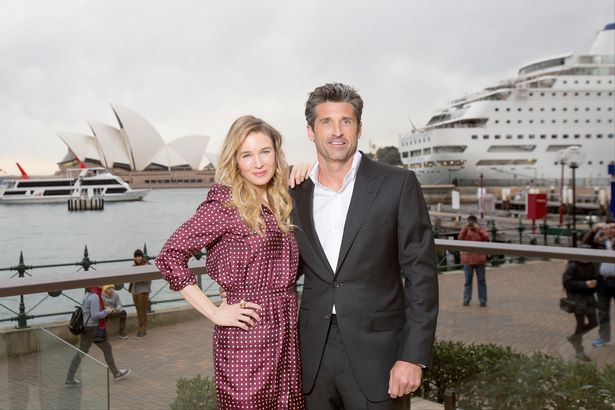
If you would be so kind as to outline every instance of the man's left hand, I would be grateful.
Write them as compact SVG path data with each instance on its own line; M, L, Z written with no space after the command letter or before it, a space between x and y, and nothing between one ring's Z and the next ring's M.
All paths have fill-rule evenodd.
M421 366L407 362L398 360L390 372L389 387L388 392L390 397L394 399L413 392L420 386L422 374L422 370Z

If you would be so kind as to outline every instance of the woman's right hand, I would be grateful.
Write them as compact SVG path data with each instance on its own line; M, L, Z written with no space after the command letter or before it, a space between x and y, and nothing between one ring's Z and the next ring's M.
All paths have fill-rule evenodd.
M230 306L224 298L222 302L216 309L212 321L219 326L238 327L247 331L259 321L260 317L256 311L261 309L260 305L250 302L245 302L245 308L241 308L239 303L231 305Z

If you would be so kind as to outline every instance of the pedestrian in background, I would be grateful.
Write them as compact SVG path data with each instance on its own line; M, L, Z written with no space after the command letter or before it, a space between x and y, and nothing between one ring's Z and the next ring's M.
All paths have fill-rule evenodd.
M151 291L151 280L141 281L130 283L128 290L132 295L135 308L137 313L138 325L138 329L136 337L144 337L147 332L147 313L149 301L149 294ZM133 254L134 266L140 266L148 264L150 263L145 259L144 254L140 249L136 249Z
M576 322L575 332L566 339L574 346L576 358L583 361L590 361L590 358L585 354L582 339L583 335L598 326L596 310L597 304L594 295L597 285L598 273L595 264L591 262L573 261L569 261L562 279L566 294L568 299L574 302L575 306L574 311ZM586 244L581 244L578 248L591 248Z
M102 288L102 297L106 308L111 309L106 319L117 318L119 319L118 337L122 338L126 338L128 337L125 332L127 312L123 308L121 302L119 293L114 290L114 285L104 285Z
M104 355L105 361L115 380L120 380L127 376L132 371L129 369L121 369L116 366L113 355L111 345L105 336L102 340L96 341L97 329L106 330L106 318L111 310L105 307L102 297L102 289L99 287L86 288L86 294L83 300L82 305L84 327L84 331L80 336L79 350L75 355L70 365L65 383L68 386L77 386L81 385L81 381L75 378L76 373L84 353L88 353L90 346L94 343L100 348Z
M471 303L472 293L473 275L476 271L479 303L481 307L485 307L487 302L486 267L487 255L483 253L479 253L461 252L461 262L464 266L465 277L463 301L463 306L467 306ZM489 241L489 237L486 230L480 227L476 216L470 215L467 220L467 224L462 230L458 236L458 240L477 241Z
M602 347L611 343L611 323L610 318L611 300L615 301L615 264L603 263L599 265L598 287L597 285L598 307L599 336L593 340L592 345L597 348ZM608 250L615 250L615 223L599 224L595 227L604 239L604 248Z

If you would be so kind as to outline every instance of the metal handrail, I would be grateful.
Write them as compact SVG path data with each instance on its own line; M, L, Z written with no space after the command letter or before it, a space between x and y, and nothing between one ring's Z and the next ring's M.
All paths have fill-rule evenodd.
M153 265L125 267L94 271L82 271L77 275L71 271L48 274L42 273L36 277L0 278L0 297L4 297L95 286L110 283L132 282L146 280L162 279L160 271ZM615 263L615 251L561 247L480 242L440 239L435 239L436 250L463 251L492 254L525 256L530 257L599 262L608 263ZM191 260L188 267L196 275L206 274L206 270L203 262Z

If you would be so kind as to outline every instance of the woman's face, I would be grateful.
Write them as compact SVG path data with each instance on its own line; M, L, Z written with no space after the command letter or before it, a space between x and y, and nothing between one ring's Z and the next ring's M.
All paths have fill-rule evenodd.
M240 173L245 179L260 190L266 191L267 185L275 173L276 157L272 139L267 135L260 132L254 132L247 135L238 150L236 158Z

